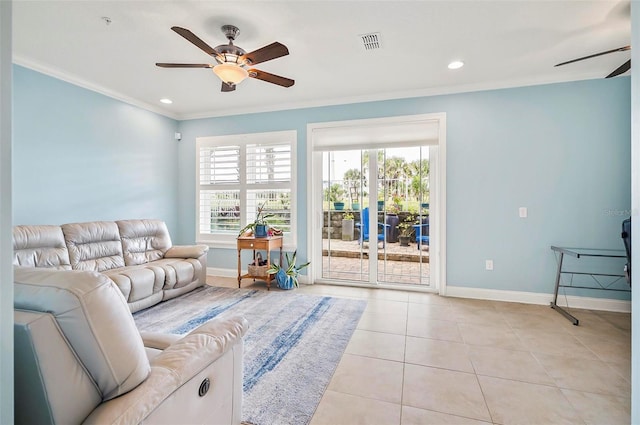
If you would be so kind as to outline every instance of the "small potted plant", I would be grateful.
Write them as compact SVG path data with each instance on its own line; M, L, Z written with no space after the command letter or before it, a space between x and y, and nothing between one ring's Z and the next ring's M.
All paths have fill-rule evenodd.
M291 257L288 252L285 254L287 263L287 266L279 265L275 262L271 264L267 272L269 274L275 274L275 279L279 288L288 290L299 286L298 278L299 272L310 264L310 261L301 265L297 265L297 251L294 251Z
M398 224L399 232L400 230L399 237L399 241L401 246L409 246L410 237L414 233L415 229L414 227L415 221L415 217L410 214L400 223Z
M346 241L350 241L354 240L354 215L350 210L344 213L342 220L342 240Z
M266 238L268 235L268 229L269 225L267 219L275 215L271 213L265 214L264 209L266 203L264 203L258 207L258 211L254 222L248 224L239 232L238 237L245 235L249 235L253 234L257 238Z

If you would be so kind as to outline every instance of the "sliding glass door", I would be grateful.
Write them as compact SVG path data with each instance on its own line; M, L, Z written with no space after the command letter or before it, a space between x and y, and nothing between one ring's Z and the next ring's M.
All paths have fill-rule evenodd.
M311 152L309 165L308 202L308 221L310 225L308 250L311 254L311 277L314 282L360 285L376 285L380 287L408 287L445 292L445 245L445 161L446 114L427 114L374 119L309 124L307 130Z
M326 280L375 284L402 284L427 286L431 283L429 261L430 236L429 232L430 196L429 173L429 146L409 146L378 149L331 150L322 152L321 158L322 180L322 265L321 278Z

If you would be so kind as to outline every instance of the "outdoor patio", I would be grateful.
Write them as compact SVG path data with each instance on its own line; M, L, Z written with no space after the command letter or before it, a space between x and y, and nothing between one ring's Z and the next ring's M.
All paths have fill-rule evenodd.
M386 283L414 284L428 286L430 282L429 247L424 244L419 251L414 241L406 247L402 246L398 243L387 243L382 248L382 243L378 243L378 281ZM369 243L365 241L363 246L359 245L358 240L346 241L324 238L323 243L323 278L332 279L343 279L353 281L368 282L369 264Z

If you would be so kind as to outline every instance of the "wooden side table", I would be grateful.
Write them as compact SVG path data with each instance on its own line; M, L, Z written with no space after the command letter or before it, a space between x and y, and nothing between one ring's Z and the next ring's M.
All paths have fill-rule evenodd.
M271 261L270 252L278 248L280 252L280 265L282 265L283 257L282 253L283 241L283 236L272 236L264 238L246 237L237 237L238 263L238 286L240 289L242 279L249 278L253 278L254 282L257 278L266 280L268 291L270 288L270 283L274 276L268 274L265 276L255 276L249 273L242 275L241 252L244 249L249 249L253 250L254 265L256 260L256 250L265 250L267 257L267 267L271 265Z

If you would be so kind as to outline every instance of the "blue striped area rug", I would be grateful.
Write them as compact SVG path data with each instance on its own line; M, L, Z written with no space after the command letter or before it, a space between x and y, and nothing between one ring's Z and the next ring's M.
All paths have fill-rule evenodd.
M205 286L177 298L163 302L133 315L139 330L184 334L212 318L240 314L248 319L250 327L244 339L244 374L243 421L257 425L303 425L309 423L366 306L366 301L298 294L294 292L235 289Z

